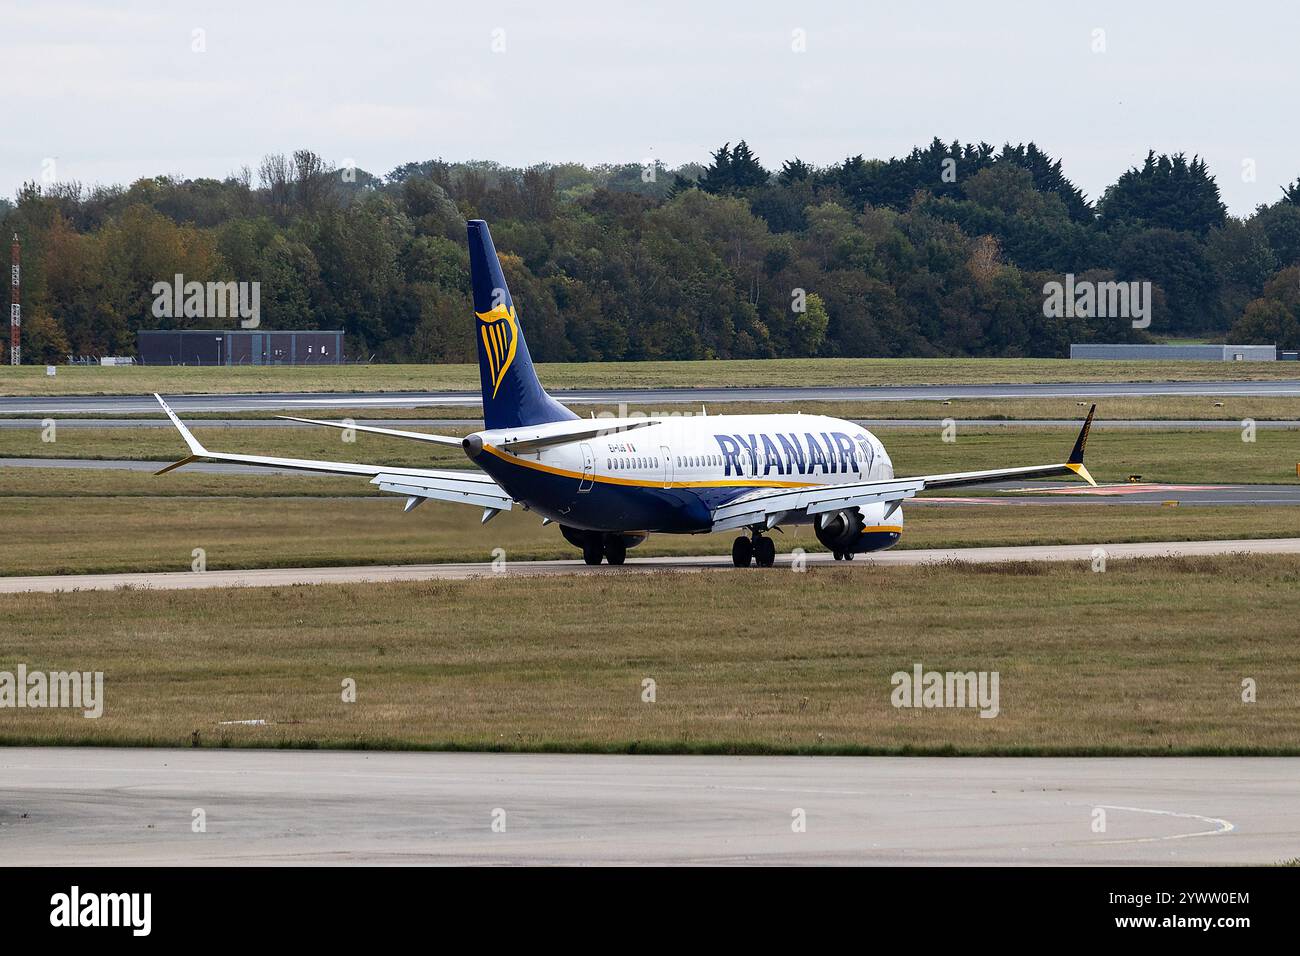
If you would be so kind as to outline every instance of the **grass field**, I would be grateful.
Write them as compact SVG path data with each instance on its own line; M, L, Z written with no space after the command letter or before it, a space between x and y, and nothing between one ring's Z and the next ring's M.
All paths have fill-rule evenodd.
M382 497L389 501L397 500L380 492L364 478L310 474L211 474L186 468L158 478L150 472L102 469L32 468L6 468L0 458L0 502L6 498L73 498L108 501L119 497L150 498L236 497L240 498L331 497ZM62 504L48 503L48 513L53 525L65 514ZM4 512L4 504L0 503L0 514Z
M978 419L998 422L1031 419L1083 419L1089 403L1067 398L1034 399L957 399L949 401L806 402L790 403L739 401L706 404L708 414L765 414L799 412L851 419ZM1137 396L1099 399L1097 421L1202 419L1239 422L1248 418L1258 420L1300 420L1300 398L1247 396ZM481 409L476 405L423 406L417 409L390 407L329 408L325 410L297 410L292 414L329 420L418 419L481 419ZM644 404L609 405L596 403L573 406L584 418L593 413L604 416L632 414L679 416L697 414L700 407L690 403L663 403L662 408ZM264 411L186 412L182 417L189 422L218 419L264 420L276 413ZM9 413L3 417L32 420L34 428L48 416L44 412ZM135 413L111 417L165 421L162 411L147 414ZM57 421L104 418L100 413L54 415Z
M104 671L105 713L96 721L66 710L0 711L0 743L459 748L525 750L847 753L1059 754L1300 753L1300 645L1294 631L1300 608L1300 557L1113 561L1102 575L1081 564L819 569L589 577L193 591L0 595L5 632L0 669ZM938 671L997 671L1000 714L983 720L973 710L893 708L890 676L915 664ZM1257 681L1258 702L1242 703L1242 680ZM343 703L340 687L348 677L356 682L356 703ZM642 702L644 680L655 681L655 703ZM267 726L222 726L230 720L266 720Z
M1030 419L1083 420L1091 403L1069 398L1044 398L1040 399L956 399L945 401L807 402L784 404L739 401L707 404L708 414L768 414L798 411L848 419L904 419L1012 421ZM1300 420L1300 398L1245 396L1137 396L1098 399L1096 421L1185 419L1231 421ZM440 418L479 417L478 407L460 408L453 414L442 415L451 408L385 411L381 417L404 418ZM666 414L699 411L691 405L666 405L655 410L645 406L624 406L629 413ZM591 412L617 414L622 410L614 406L584 405L577 408L584 416ZM328 412L329 418L353 413ZM361 409L351 417L358 418L369 409Z
M539 364L539 377L549 389L757 386L957 384L1115 381L1275 380L1300 378L1300 367L1284 362L1089 362L1060 359L781 359L763 360ZM56 376L48 378L43 367L0 368L0 395L68 395L170 393L240 393L270 391L415 391L448 389L476 391L479 386L477 365L384 365L362 366L198 368L194 367L60 367Z
M194 548L203 548L208 569L489 561L495 548L503 548L509 561L578 557L555 526L543 527L536 516L517 511L501 514L486 526L479 525L479 510L432 502L404 515L400 498L255 498L23 497L0 497L0 575L190 570ZM1300 507L1238 507L1080 506L1047 501L1027 507L906 505L906 529L899 547L912 548L1300 536ZM630 557L728 553L733 534L683 536L654 535ZM808 527L793 527L776 537L779 550L823 551ZM231 477L233 494L248 479Z
M1121 480L1136 472L1149 480L1175 482L1284 483L1297 481L1296 465L1300 458L1300 431L1258 430L1254 442L1243 442L1239 431L1096 430L1088 445L1088 467L1099 481ZM886 445L899 475L927 474L1063 461L1078 430L1073 427L1007 429L985 424L960 427L953 443L942 442L939 428L885 427L874 429ZM406 467L462 468L471 466L460 450L359 433L353 443L342 442L343 432L315 427L289 428L215 428L198 426L193 431L208 448L220 451L378 463ZM42 441L42 429L35 423L31 429L0 429L0 457L175 460L186 454L183 442L172 430L155 428L57 428L54 442ZM444 433L463 434L464 428L443 428Z

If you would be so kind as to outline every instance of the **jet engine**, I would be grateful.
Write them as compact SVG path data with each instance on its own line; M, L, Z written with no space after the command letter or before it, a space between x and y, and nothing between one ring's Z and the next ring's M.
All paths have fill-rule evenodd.
M873 503L859 508L846 509L818 516L814 523L814 531L819 542L838 557L850 557L854 554L888 549L899 541L903 524L902 509L897 504L889 505Z
M853 546L866 525L857 507L834 512L829 512L818 517L814 524L816 537L823 546L835 552L851 552L855 550Z

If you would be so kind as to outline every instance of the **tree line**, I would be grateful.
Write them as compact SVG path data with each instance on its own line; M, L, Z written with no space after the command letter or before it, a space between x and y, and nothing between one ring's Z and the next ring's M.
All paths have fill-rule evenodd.
M857 156L820 168L795 158L768 169L743 141L718 147L708 162L683 166L547 164L521 170L487 162L408 162L383 176L332 165L308 149L269 157L222 180L155 177L120 186L28 183L0 207L5 237L17 232L24 244L24 351L29 362L55 361L67 355L133 354L138 329L214 326L204 318L160 319L151 310L155 282L258 281L264 329L344 329L351 358L375 356L380 361L448 362L473 360L465 219L488 219L535 356L540 361L573 361L841 356L1063 356L1072 341L1148 341L1152 337L1199 337L1300 347L1300 179L1245 218L1229 217L1212 174L1200 158L1150 154L1091 202L1038 146L944 143L937 139L902 156L880 161ZM1153 283L1152 324L1143 331L1121 316L1044 317L1044 286L1070 273L1079 281Z

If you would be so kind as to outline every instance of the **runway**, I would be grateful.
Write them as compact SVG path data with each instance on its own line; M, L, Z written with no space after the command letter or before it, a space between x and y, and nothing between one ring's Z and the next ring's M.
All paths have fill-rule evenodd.
M734 573L763 573L757 569L734 570L730 555L630 558L622 567L589 567L580 560L477 562L449 564L256 569L0 577L0 593L112 590L123 587L170 590L443 580L462 580L516 575L624 574L663 571L699 572L724 569ZM866 575L876 566L924 565L947 562L990 563L1017 561L1092 561L1100 548L1109 560L1145 557L1238 554L1300 554L1300 538L1269 539L937 549L898 550L860 556L853 563L836 562L829 553L819 552L777 554L776 569L854 567Z
M1300 856L1300 758L911 758L631 756L34 748L0 749L0 837L7 865L631 864L1162 865L1271 864ZM192 831L199 810L207 831Z
M761 386L744 388L593 389L553 391L553 397L567 404L609 404L656 405L742 402L880 401L1070 397L1082 400L1118 396L1300 396L1300 380L1248 381L1069 383L885 386L817 386L807 387ZM167 395L168 403L178 412L231 412L373 407L388 408L415 408L434 405L478 405L482 399L477 391L434 391L375 393L260 393L236 395ZM157 403L150 395L122 396L34 396L0 397L0 414L77 414L116 415L158 411Z

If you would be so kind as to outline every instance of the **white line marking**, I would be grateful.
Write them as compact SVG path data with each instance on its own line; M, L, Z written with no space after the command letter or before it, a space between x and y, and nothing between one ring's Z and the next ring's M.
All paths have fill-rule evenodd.
M1147 843L1178 839L1225 834L1236 830L1235 824L1224 819L1214 818L1196 814L1164 810L1110 805L1094 805L1095 809L1125 811L1175 817L1185 819L1193 819L1214 825L1216 829L1156 837L1151 837L1117 840L1091 841L1098 845L1109 845L1131 843Z

